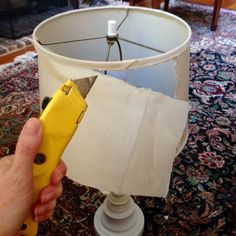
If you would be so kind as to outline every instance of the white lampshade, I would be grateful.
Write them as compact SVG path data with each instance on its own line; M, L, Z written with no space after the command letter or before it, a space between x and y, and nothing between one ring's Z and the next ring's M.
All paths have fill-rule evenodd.
M75 80L92 75L100 75L87 99L88 110L64 155L64 159L68 166L68 176L81 183L104 190L132 194L161 196L166 194L169 182L173 159L183 147L186 140L186 129L188 109L188 90L189 68L189 48L191 32L189 27L183 20L166 12L144 8L115 6L107 7L91 8L67 12L50 18L41 23L35 30L33 34L34 45L38 53L39 69L40 97L50 96L63 82L69 79ZM109 61L105 61L108 46L106 36L108 32L114 33L114 20L116 22L118 37L122 52L122 61L120 61L120 54L116 43L112 46L109 57ZM121 78L127 82L112 79L112 77ZM136 87L149 88L153 91L145 89L137 89ZM108 30L108 23L112 19L112 24ZM131 100L124 100L124 96L129 96ZM106 71L107 75L102 74Z

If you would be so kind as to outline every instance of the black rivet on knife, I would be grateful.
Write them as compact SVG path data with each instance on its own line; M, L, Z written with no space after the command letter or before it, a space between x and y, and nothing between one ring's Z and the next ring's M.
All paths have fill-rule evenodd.
M43 164L46 160L46 156L44 154L40 153L38 153L35 158L34 161L35 164L39 165Z
M45 109L52 98L47 96L43 99L42 104L42 106L41 106L43 110Z
M21 229L22 231L27 229L27 225L26 224L22 224Z

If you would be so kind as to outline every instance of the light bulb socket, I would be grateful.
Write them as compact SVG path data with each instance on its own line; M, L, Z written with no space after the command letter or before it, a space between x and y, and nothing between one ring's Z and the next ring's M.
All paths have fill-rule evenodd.
M112 34L107 34L106 37L107 39L111 39L116 40L118 39L118 33L114 34L110 35Z
M108 35L107 33L106 37L108 45L109 44L113 44L118 41L118 34L114 35Z

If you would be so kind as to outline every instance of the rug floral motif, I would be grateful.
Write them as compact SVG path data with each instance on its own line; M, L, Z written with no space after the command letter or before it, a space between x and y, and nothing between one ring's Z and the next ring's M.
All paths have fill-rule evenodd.
M231 206L236 203L236 91L235 87L236 81L236 63L235 42L236 35L235 13L228 11L223 11L220 20L219 29L215 32L209 32L208 16L203 15L199 18L193 12L193 19L189 8L198 15L202 10L209 12L209 8L180 3L183 5L171 6L171 11L183 16L194 31L191 44L189 97L191 108L189 115L189 128L190 134L186 145L182 152L175 158L168 195L166 199L134 196L135 201L141 208L145 217L145 224L144 235L149 236L159 235L164 236L206 235L223 236L236 235L232 228L234 222L230 221ZM38 116L39 109L37 59L26 56L12 64L0 67L0 157L13 153L20 129L29 117ZM95 189L80 185L65 177L63 181L64 192L59 200L53 216L50 220L40 224L38 236L50 235L95 235L93 224L93 217L94 213L105 197L102 193Z

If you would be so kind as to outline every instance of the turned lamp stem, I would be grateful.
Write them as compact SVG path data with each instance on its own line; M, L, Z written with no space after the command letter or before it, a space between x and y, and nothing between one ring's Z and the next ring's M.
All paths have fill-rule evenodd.
M144 226L144 218L143 214L141 210L129 195L115 193L111 192L104 201L104 202L98 209L95 215L94 219L94 223L97 234L103 236L126 236L124 235L140 236L142 235Z

